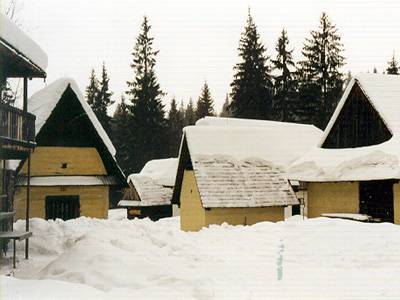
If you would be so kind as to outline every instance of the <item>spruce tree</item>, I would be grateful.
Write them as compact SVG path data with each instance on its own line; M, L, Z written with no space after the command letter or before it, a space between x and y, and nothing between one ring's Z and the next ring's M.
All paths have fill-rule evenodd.
M210 91L207 82L205 82L202 88L201 94L199 98L198 98L196 110L196 118L197 120L202 118L206 116L213 116L214 114L214 106Z
M129 106L126 102L124 95L121 95L121 100L116 109L114 113L111 121L112 135L112 140L117 150L117 160L123 171L129 171L129 153L130 149L128 141L128 137L130 136L129 123L131 119L130 110Z
M306 39L302 52L304 60L299 63L299 76L300 83L299 87L300 97L303 107L303 111L306 121L324 129L341 95L343 87L344 76L340 70L345 63L345 58L342 56L343 46L336 26L331 23L327 14L323 13L320 19L319 29L311 31L311 37Z
M265 54L266 50L264 46L261 42L257 28L249 12L246 26L240 40L238 49L241 60L234 68L235 72L233 81L231 85L232 90L230 96L232 100L230 108L234 117L257 119L267 119L271 116L272 100L272 83L270 73L270 68L267 63L269 58Z
M94 69L92 69L91 72L91 74L89 78L89 84L86 89L86 99L88 103L95 112L97 108L96 104L97 105L98 105L97 102L99 90L99 82L96 76Z
M129 135L130 151L129 155L130 163L129 170L132 172L139 172L146 162L152 159L165 157L168 152L166 132L166 123L164 107L162 103L162 98L164 94L161 89L156 76L155 71L156 57L159 52L153 49L153 42L154 38L149 35L151 27L148 22L147 17L145 17L141 26L141 31L136 41L132 55L133 59L131 66L134 72L134 79L127 82L129 88L127 94L130 98L132 104L131 108L130 137Z
M192 98L190 98L189 102L185 110L184 125L187 126L194 125L196 121L196 114Z
M276 59L272 59L273 67L277 74L274 78L274 89L273 114L274 114L273 119L280 121L297 121L295 104L297 104L297 85L294 72L295 64L292 57L293 49L288 49L289 41L287 33L285 29L283 29L277 43L276 48L277 54Z
M388 62L388 66L386 70L387 74L398 75L399 75L400 70L399 69L399 65L395 58L395 54L393 53L392 59Z
M183 117L181 113L177 108L176 101L174 97L171 102L171 107L168 116L168 122L167 120L168 128L168 144L170 148L169 151L169 156L173 157L177 157L178 155L181 138L182 134L182 130L184 126L184 121Z
M110 122L111 118L108 116L107 111L110 105L114 103L111 98L112 94L109 90L109 79L106 68L105 64L103 61L102 70L102 74L100 82L99 91L97 97L97 107L98 107L95 111L95 113L100 122L107 133L111 134L111 127Z
M220 115L220 117L231 117L232 115L232 114L229 108L230 107L230 103L228 93L225 98L224 105L223 103L222 109Z

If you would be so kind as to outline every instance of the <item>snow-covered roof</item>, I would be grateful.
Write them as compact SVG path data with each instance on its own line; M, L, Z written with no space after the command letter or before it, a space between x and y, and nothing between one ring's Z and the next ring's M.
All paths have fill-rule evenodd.
M366 74L359 74L353 78L347 87L330 121L327 126L320 142L303 156L293 163L289 170L290 178L305 181L343 181L366 180L391 179L400 179L400 76L396 75ZM377 145L353 148L337 149L325 149L321 147L337 119L349 95L351 90L355 84L358 84L371 104L378 113L392 134L392 139Z
M176 175L178 162L178 158L168 158L166 159L158 159L147 162L140 172L140 175L145 176L151 178L161 185L172 187L174 186ZM128 180L129 182L129 177Z
M63 94L69 86L72 89L97 132L103 142L112 156L115 157L116 151L111 141L92 110L86 101L75 81L70 78L60 78L41 90L32 95L29 101L28 109L30 113L34 114L36 117L35 127L36 125L36 135L38 135L41 129L46 122L57 105Z
M141 206L145 206L166 205L171 204L172 195L173 187L169 186L164 186L153 179L149 177L138 174L131 174L128 178L128 182L136 191L140 199ZM131 199L123 199L126 200L133 200Z
M47 69L48 61L47 54L43 51L37 43L36 43L29 37L15 24L2 14L0 14L0 40L8 44L6 45L11 47L19 54L21 54L27 59L43 70Z
M191 155L228 155L238 159L243 159L251 157L260 158L282 168L286 168L286 166L302 155L320 140L322 131L314 126L300 124L270 121L235 119L228 120L230 121L224 125L220 124L220 120L224 123L227 118L207 118L202 120L209 122L207 126L202 122L198 122L196 126L189 126L184 129Z
M30 185L33 186L85 186L112 185L116 184L116 178L109 176L43 176L39 177L30 177ZM16 186L27 186L27 177L17 177Z
M168 158L166 159L162 159L152 160L146 163L140 173L128 175L128 183L131 189L135 189L140 199L140 206L145 206L166 205L171 204L172 193L177 171L178 158ZM132 197L132 193L125 193L126 196ZM123 199L126 200L133 200L131 199Z
M253 120L218 118L206 118L197 122L196 126L189 126L184 129L184 141L181 148L181 157L176 186L182 178L183 167L185 144L187 149L195 175L203 207L256 207L293 205L298 203L286 177L286 170L288 165L303 154L319 140L322 132L314 126L280 122ZM174 199L179 197L180 185L174 190Z

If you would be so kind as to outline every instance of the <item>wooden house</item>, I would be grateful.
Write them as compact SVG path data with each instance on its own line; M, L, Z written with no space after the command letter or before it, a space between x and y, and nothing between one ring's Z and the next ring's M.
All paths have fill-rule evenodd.
M128 175L128 180L129 188L126 188L122 199L117 205L127 209L127 215L128 219L139 218L145 218L147 217L155 221L161 218L173 216L173 209L171 199L176 176L178 159L174 158L170 158L166 159L158 159L147 162L140 173Z
M124 176L115 159L115 148L93 112L85 100L74 80L65 77L54 82L35 94L30 99L30 111L36 115L36 140L37 146L31 157L30 167L31 171L31 177L29 181L27 177L28 161L22 161L19 167L18 174L16 196L16 206L17 218L22 218L25 205L25 195L28 183L31 188L31 217L50 219L60 218L65 220L82 216L101 218L107 218L108 214L110 189L121 187L126 185Z
M400 174L400 76L394 75L360 74L352 79L345 91L319 143L309 152L292 164L290 171L290 178L303 181L307 185L308 195L308 217L316 217L329 214L348 216L362 214L375 221L385 221L400 224L400 188L399 184Z
M30 190L28 185L25 193L20 196L27 200L25 206L21 208L21 217L26 220L25 227L25 231L17 232L13 230L13 220L15 212L14 201L14 173L9 167L10 161L17 159L25 159L29 160L31 153L35 146L35 115L28 113L28 79L46 77L47 57L46 53L31 39L4 15L0 14L0 84L2 88L8 79L17 78L23 79L23 103L22 110L7 103L0 103L0 249L0 256L7 250L9 241L13 239L13 245L14 251L13 262L14 268L16 263L15 256L16 240L21 240L25 239L25 258L28 258L28 254L29 238L31 234L29 230L29 220L30 214L29 204ZM27 169L27 178L30 178L30 173Z
M285 207L300 204L286 177L286 167L315 143L320 136L320 131L313 126L289 123L208 117L191 126L185 128L181 145L178 168L173 196L173 203L180 205L181 229L185 231L196 231L211 224L221 224L225 222L234 225L249 225L264 221L280 221L285 219Z

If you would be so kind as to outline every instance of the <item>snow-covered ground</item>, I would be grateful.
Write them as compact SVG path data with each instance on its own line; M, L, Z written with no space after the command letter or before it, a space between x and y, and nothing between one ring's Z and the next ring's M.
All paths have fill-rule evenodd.
M65 222L32 219L31 228L34 234L30 241L30 260L23 260L23 243L18 250L19 263L12 276L1 276L0 299L195 299L199 300L224 299L400 299L400 226L386 223L380 224L361 223L347 220L322 218L305 220L295 216L284 222L274 223L265 222L250 226L213 226L196 233L186 233L179 230L179 218L171 218L153 222L146 220L126 220L124 210L110 211L110 220L97 220L83 217ZM9 273L12 269L2 264L1 274ZM23 222L16 222L16 228L23 228Z

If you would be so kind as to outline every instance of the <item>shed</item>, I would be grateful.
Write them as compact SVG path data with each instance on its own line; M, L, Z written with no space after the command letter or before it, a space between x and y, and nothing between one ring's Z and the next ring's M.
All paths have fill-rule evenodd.
M129 219L138 218L148 218L155 220L166 217L171 217L173 214L171 199L176 176L178 159L176 158L170 158L166 159L158 159L147 162L140 173L128 175L128 181L129 187L125 189L123 199L118 204L118 206L127 208L127 216Z
M31 177L29 183L31 187L31 217L38 217L48 219L61 218L65 220L82 216L101 218L107 218L109 205L109 191L113 188L126 186L125 178L115 159L115 148L90 107L86 102L77 85L73 79L63 78L54 82L33 95L30 99L30 111L36 115L36 140L37 146L31 157ZM27 172L27 161L22 161L18 169L18 174L16 196L16 206L17 218L23 218L22 214L25 204L25 191L28 183Z
M208 117L197 122L196 126L185 127L180 150L178 169L173 196L173 203L180 204L181 229L187 231L196 231L211 224L220 224L224 222L235 225L248 225L263 221L279 221L284 219L284 207L300 204L287 179L286 168L292 162L316 143L320 136L320 131L315 126L280 122L238 119L216 118Z
M364 214L369 216L376 221L386 221L400 224L400 190L398 182L400 178L400 76L396 75L364 74L359 74L352 79L346 89L320 141L307 153L292 164L290 168L290 178L304 181L308 188L308 217L318 217L324 214L341 213Z

